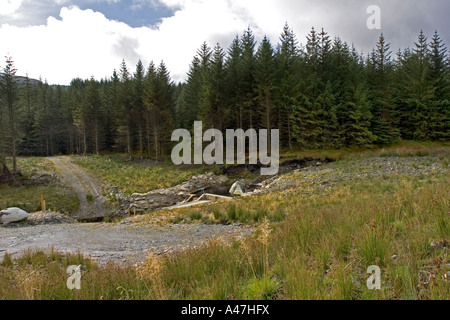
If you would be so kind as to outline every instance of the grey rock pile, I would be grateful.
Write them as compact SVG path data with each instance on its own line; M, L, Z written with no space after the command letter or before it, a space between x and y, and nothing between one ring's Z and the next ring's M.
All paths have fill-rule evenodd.
M48 225L63 224L67 224L76 223L76 220L72 218L65 215L53 212L47 211L43 212L38 212L30 214L27 221L27 224L32 225Z
M227 193L231 184L229 180L226 176L220 176L210 173L201 175L192 177L192 179L187 182L171 188L154 190L144 194L136 193L131 196L128 207L131 213L140 213L147 212L169 207L176 205L186 199L189 194L204 193Z

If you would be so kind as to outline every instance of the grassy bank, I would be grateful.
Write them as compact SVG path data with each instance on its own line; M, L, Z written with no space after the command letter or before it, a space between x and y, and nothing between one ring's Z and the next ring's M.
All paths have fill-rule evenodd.
M258 224L258 230L251 239L224 243L220 238L210 242L208 246L167 256L150 256L145 264L139 267L98 266L79 257L65 257L55 254L48 256L39 253L14 261L7 259L0 265L0 299L270 299L450 299L450 287L444 275L449 272L448 245L450 241L450 174L448 170L448 150L427 148L427 156L438 156L438 163L443 170L436 170L428 158L412 164L411 172L396 173L367 174L367 167L350 157L336 163L332 169L320 173L298 172L286 179L300 182L283 191L206 207L181 210L178 214L187 221L233 222L238 221ZM84 264L81 291L71 291L66 288L67 276L65 272L68 264ZM380 266L382 273L381 290L373 291L367 289L367 268L372 265ZM336 182L329 188L315 190L319 180ZM414 171L422 166L430 169L427 174ZM405 155L406 151L390 149L398 156ZM366 156L355 155L358 160Z
M443 158L448 158L449 152L450 142L429 142L407 141L406 140L391 146L374 146L371 148L359 148L355 147L338 149L302 150L293 150L295 151L284 150L282 154L284 158L296 158L300 159L309 157L324 160L328 158L336 160L353 159L358 159L370 157L376 157L397 156L401 157L422 156L435 156Z
M94 175L98 176L104 183L116 186L125 194L130 195L134 193L144 193L156 189L172 187L188 180L193 176L204 172L201 168L182 170L168 163L163 163L157 164L150 162L134 162L126 160L126 158L118 156L91 156L87 157L76 156L72 157L73 162L88 170Z
M17 179L22 185L17 184L0 184L0 208L18 207L28 212L34 212L41 211L41 196L42 194L46 202L46 209L70 215L78 210L79 201L76 195L68 188L61 183L53 176L54 170L53 164L48 160L44 158L18 158L18 167L22 176Z

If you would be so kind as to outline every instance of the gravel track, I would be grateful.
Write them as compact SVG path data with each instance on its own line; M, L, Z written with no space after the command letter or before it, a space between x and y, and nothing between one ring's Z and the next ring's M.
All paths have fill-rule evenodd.
M217 237L228 239L245 236L251 234L251 229L237 226L213 225L171 225L163 226L144 224L107 224L103 223L83 224L78 223L74 224L43 225L15 228L0 228L0 261L7 251L14 258L29 250L50 251L52 248L57 251L75 254L79 252L101 264L112 262L123 264L132 264L144 261L148 252L160 254L175 252L200 246Z
M80 201L80 207L78 211L71 216L77 220L103 218L107 215L107 211L105 208L105 201L102 196L101 190L102 190L100 183L90 176L82 169L78 166L72 163L68 157L53 157L48 159L52 161L58 174L67 185L72 188L77 195ZM92 200L88 202L88 195L92 196Z

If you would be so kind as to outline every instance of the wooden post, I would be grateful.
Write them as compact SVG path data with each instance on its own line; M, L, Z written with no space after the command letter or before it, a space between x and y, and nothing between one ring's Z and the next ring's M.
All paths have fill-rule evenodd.
M46 210L46 205L43 194L41 194L41 208L42 212L45 212Z

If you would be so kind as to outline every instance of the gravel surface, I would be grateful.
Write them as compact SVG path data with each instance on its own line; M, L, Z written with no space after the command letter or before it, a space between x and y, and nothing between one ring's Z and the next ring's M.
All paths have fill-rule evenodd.
M148 252L153 252L159 254L169 253L200 246L213 239L219 237L225 238L244 237L251 233L252 229L235 225L172 225L160 226L149 224L107 224L103 223L83 224L75 224L41 225L36 226L15 228L6 228L0 227L0 261L6 252L14 257L19 256L28 250L40 250L47 251L53 248L57 251L72 253L80 252L101 264L112 262L123 264L132 264L144 261Z
M95 178L86 173L85 170L76 165L71 162L69 157L53 157L48 159L52 161L58 174L62 179L76 194L80 201L80 209L72 215L76 219L81 220L101 218L106 217L108 213L105 207L105 200L102 196L102 188L100 182ZM88 197L92 197L89 200Z

